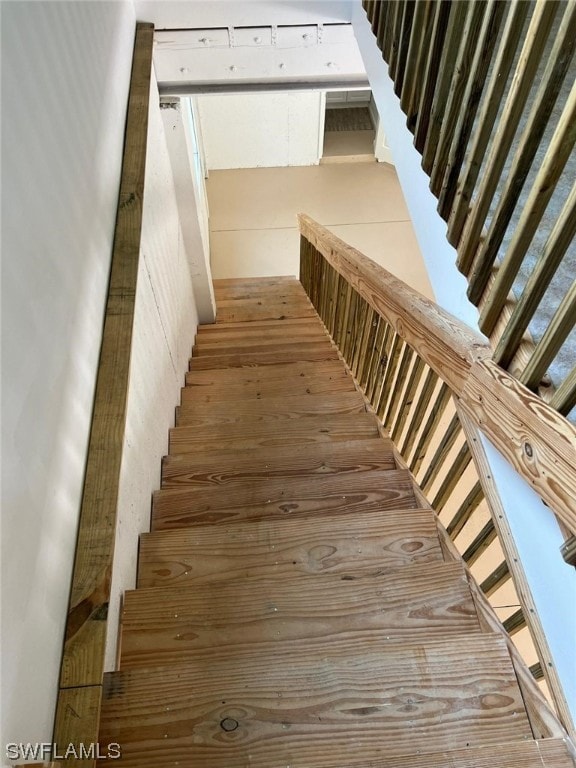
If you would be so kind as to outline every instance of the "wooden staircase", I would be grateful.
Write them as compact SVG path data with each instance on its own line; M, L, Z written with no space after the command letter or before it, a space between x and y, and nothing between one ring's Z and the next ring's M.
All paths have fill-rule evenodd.
M194 768L424 768L533 768L574 766L562 738L535 739L504 635L488 631L463 564L448 556L433 511L426 505L407 470L399 466L391 442L384 438L298 281L289 277L215 281L218 323L200 328L162 475L162 488L154 496L151 532L142 535L137 588L125 595L119 670L106 676L99 743L120 743L123 765Z

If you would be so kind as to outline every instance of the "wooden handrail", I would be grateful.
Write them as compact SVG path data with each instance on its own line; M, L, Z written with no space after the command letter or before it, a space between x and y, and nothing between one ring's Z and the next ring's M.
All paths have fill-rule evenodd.
M119 196L102 342L99 361L73 574L60 677L60 684L53 741L65 752L68 744L97 744L107 630L107 620L116 530L117 503L123 450L129 379L130 359L141 237L154 25L138 22L136 28ZM66 760L68 765L91 766L95 761L88 759Z
M540 398L491 360L491 351L487 342L461 322L304 214L299 214L300 233L379 315L383 317L453 391L464 411L572 532L576 532L576 428Z

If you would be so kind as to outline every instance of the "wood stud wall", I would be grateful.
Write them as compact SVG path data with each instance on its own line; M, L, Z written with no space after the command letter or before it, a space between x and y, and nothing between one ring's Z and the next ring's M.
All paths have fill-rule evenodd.
M518 224L512 224L521 194L570 69L576 45L576 3L559 4L538 0L532 5L521 0L383 0L363 3L414 139L414 144L422 155L422 166L430 177L430 188L439 199L438 212L448 224L448 241L458 250L457 266L469 281L469 299L481 309L480 329L491 338L495 361L512 372L534 392L543 391L560 413L566 415L576 406L576 367L558 386L559 393L550 397L546 371L574 327L576 312L575 286L566 285L566 296L544 337L535 348L527 330L576 232L576 187L572 190L541 253L532 277L517 298L511 294L520 267L533 246L532 241L576 142L576 85L572 88L549 146L521 211ZM511 167L504 173L504 163L514 147ZM547 63L542 76L536 77L544 55ZM493 199L498 200L494 214L488 215ZM503 251L505 236L510 242Z

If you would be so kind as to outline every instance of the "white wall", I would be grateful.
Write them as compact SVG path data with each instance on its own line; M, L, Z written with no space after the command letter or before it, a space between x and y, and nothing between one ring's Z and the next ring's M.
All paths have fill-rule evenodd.
M106 652L106 670L114 670L121 598L124 591L135 586L139 534L150 528L151 495L160 485L161 458L167 452L168 430L174 423L175 406L179 401L198 320L188 257L182 232L156 82L153 76L151 89L142 236L135 313L126 428L119 493L117 531L108 619L108 634ZM192 206L188 216L194 217L195 212Z
M140 20L153 22L158 29L163 29L240 26L255 26L273 24L300 25L317 23L322 20L326 23L349 22L351 18L351 9L349 0L306 0L298 2L291 0L269 0L265 3L260 0L196 0L187 3L181 0L136 0L135 4L137 16Z
M277 93L209 95L198 97L197 101L201 124L208 170L224 169L308 165L318 164L321 152L318 126L321 118L322 100L320 92L305 91Z
M3 701L1 746L10 741L50 741L85 459L115 219L135 21L132 2L2 3L2 219L2 684Z

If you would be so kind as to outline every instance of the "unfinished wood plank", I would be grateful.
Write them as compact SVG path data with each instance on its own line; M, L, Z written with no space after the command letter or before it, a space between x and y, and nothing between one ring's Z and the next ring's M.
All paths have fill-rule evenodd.
M320 328L324 327L322 323L318 317L304 318L285 318L268 320L219 323L214 323L197 326L197 337L204 336L208 337L213 334L215 335L232 331L265 331L271 329L275 329L284 328L287 333L306 328L315 327Z
M231 523L225 526L196 526L192 528L141 534L137 587L150 587L186 584L190 585L259 577L274 581L283 580L286 576L336 574L353 577L361 573L375 574L405 565L442 560L434 516L430 510L401 510L395 515L393 511L384 512L358 513L354 518L353 536L348 519L328 514L309 519L304 527L301 521L266 519L253 523Z
M212 450L200 456L185 454L164 457L162 467L162 488L168 487L224 485L231 481L252 479L255 483L262 478L289 478L295 476L331 475L346 472L395 469L396 465L392 448L389 442L369 439L365 441L346 441L331 443L321 446L282 446L244 452Z
M259 301L246 300L242 302L233 302L232 306L217 306L216 323L240 322L252 321L256 320L311 317L315 315L315 309L308 303L303 301L281 300L274 302L273 300Z
M291 397L270 397L265 399L245 400L237 402L233 409L226 409L219 403L204 404L200 407L193 403L184 402L177 410L176 425L221 425L249 419L254 420L270 419L276 421L280 430L284 420L311 416L351 414L365 412L365 405L362 395L356 391L317 395L311 394Z
M333 344L326 334L318 334L316 336L301 338L250 339L242 341L234 340L229 341L219 340L211 344L194 345L192 352L192 357L205 357L210 355L219 356L245 353L249 355L255 353L266 353L293 349L297 351L301 348L305 349L309 346L319 346L323 344L330 348Z
M476 467L496 532L506 560L506 565L512 576L516 592L520 601L522 611L530 628L530 633L540 660L543 664L546 679L557 710L568 727L573 730L573 724L569 707L553 659L540 618L509 523L507 515L494 480L477 428L467 413L459 409L460 418Z
M467 567L465 566L469 581L472 594L476 604L479 618L485 632L492 632L500 635L506 643L521 690L534 739L555 738L565 739L568 734L556 715L552 710L539 687L510 637L499 620L487 598L483 593ZM462 558L444 527L438 519L438 527L440 538L440 543L447 561L462 562Z
M340 359L336 348L323 342L319 344L315 343L295 345L291 348L287 346L272 352L239 353L224 355L215 355L204 358L192 358L189 363L192 371L239 367L251 367L269 365L277 365L282 363L309 362L319 362Z
M471 366L475 361L490 356L490 350L484 339L455 318L393 276L383 268L303 214L299 214L300 229L303 234L335 269L345 277L368 303L393 327L397 334L416 350L425 362L448 383L454 392L459 393L463 387Z
M92 768L95 764L94 755L90 758L90 753L86 751L81 752L81 744L89 751L91 745L96 745L98 741L102 692L102 684L90 686L82 686L61 690L58 697L54 728L54 737L53 742L56 754L63 755L72 747L68 753L69 757L65 762L77 768ZM102 746L101 753L105 753L108 743ZM50 765L62 764L59 760ZM76 754L79 759L73 759Z
M334 639L349 632L357 633L361 645L364 632L375 634L382 643L402 640L412 642L463 634L472 636L481 630L464 571L458 564L439 562L411 565L378 575L360 574L350 579L336 574L286 576L283 580L270 581L265 578L242 579L181 586L142 588L126 592L123 607L121 668L162 666L192 660L198 650L212 649L214 657L225 658L230 647L272 653L299 640L324 639L327 654Z
M107 624L106 618L110 591L110 577L114 549L117 503L123 447L129 377L131 344L141 235L153 38L153 24L137 24L119 197L110 276L84 484L60 679L61 688L100 685L102 680ZM63 731L58 738L65 738Z
M576 465L576 430L574 426L510 375L490 361L484 361L475 365L459 402L461 407L474 421L516 470L530 482L536 492L549 504L571 532L576 532L576 478L573 470Z
M227 328L221 331L197 334L195 344L198 348L209 347L222 343L251 343L254 339L270 341L287 339L304 341L317 338L321 339L326 338L326 330L318 323L314 323L303 326L284 326L284 321L280 321L272 326L260 326L256 324L237 324L241 327Z
M250 759L251 768L294 765L313 767L328 757L347 766L346 755L367 759L379 754L390 758L416 751L435 751L501 743L512 738L529 739L531 734L505 644L501 638L488 635L409 645L388 644L383 654L381 641L358 655L358 638L332 643L329 656L323 643L283 652L276 648L272 656L264 655L260 649L230 650L226 659L213 659L210 649L198 655L196 661L155 670L127 670L108 677L103 709L101 740L122 742L124 765L140 767L148 762L156 767L173 766L176 760L188 768L198 764L206 768L244 768ZM408 720L410 728L398 728Z
M471 746L463 749L421 754L412 754L394 758L394 768L493 768L497 767L502 768L573 768L574 764L568 743L561 739L548 739L539 741L512 742L487 746ZM346 760L346 768L391 768L384 755L374 760L357 762L353 757ZM343 768L342 761L323 762L314 768Z
M288 444L306 445L361 438L380 439L376 422L372 414L364 413L347 416L309 417L304 420L285 420L280 431L276 422L262 421L246 424L242 422L203 429L195 427L177 427L170 430L169 436L170 454L204 451L204 449L216 446L223 449L244 450L278 446Z
M189 373L186 378L186 387L182 389L181 402L220 402L283 396L294 396L351 391L355 389L354 382L338 360L328 364L318 363L318 374L307 363L247 369L237 368L230 370L222 369ZM251 377L249 371L255 372ZM218 374L233 374L224 376Z
M224 523L243 520L257 520L263 517L286 519L290 517L307 518L321 513L344 514L415 507L414 494L410 473L402 470L374 471L369 472L340 474L335 477L295 478L287 480L264 480L258 483L237 481L219 489L166 489L154 493L152 530L161 530L184 527L200 523Z

